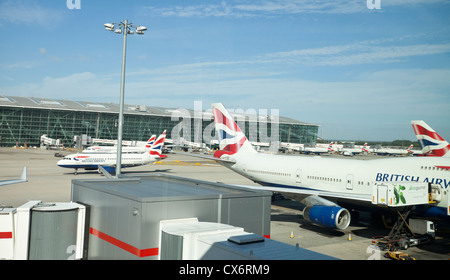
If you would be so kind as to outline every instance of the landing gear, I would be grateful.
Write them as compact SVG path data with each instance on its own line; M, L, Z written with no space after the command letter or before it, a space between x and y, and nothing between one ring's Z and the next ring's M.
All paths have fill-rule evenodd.
M78 175L78 171L77 170L79 169L75 168L74 175Z

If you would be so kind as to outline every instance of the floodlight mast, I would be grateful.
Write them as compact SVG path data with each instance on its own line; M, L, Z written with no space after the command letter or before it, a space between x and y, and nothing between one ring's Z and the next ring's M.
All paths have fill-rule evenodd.
M115 178L117 178L121 175L122 153L122 144L123 124L124 116L123 118L124 110L124 102L125 80L126 52L127 40L127 34L133 35L134 33L131 28L136 28L136 33L140 35L144 35L143 31L147 30L147 28L143 26L137 26L130 24L128 24L128 20L124 20L124 22L119 24L119 28L114 30L116 23L105 23L104 25L106 30L113 31L118 34L123 33L123 48L122 59L121 82L119 110L118 135L117 145L117 149L116 170Z

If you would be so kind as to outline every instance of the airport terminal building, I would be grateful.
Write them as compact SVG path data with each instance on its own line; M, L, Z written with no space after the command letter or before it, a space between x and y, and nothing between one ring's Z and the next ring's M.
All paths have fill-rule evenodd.
M32 97L20 97L0 95L0 146L39 146L42 134L54 139L58 139L67 147L73 146L75 136L87 135L92 138L101 139L117 139L117 130L119 110L119 105L112 103L98 103L86 101L60 100ZM152 107L144 105L124 105L123 140L136 141L145 141L153 134L159 135L166 129L168 139L181 139L192 142L203 142L209 145L208 140L216 139L211 111L198 111L187 109ZM279 128L273 131L272 122L273 116L252 115L245 112L239 113L231 113L250 141L262 143L266 142L277 141L288 143L312 145L316 143L319 126L280 116L275 117ZM276 140L273 136L278 136Z

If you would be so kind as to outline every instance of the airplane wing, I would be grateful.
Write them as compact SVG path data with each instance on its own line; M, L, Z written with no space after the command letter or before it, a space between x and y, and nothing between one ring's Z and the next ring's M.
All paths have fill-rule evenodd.
M29 181L27 179L27 167L25 166L22 172L21 178L20 179L4 180L0 181L0 186L2 185L6 185L20 183Z
M228 163L232 163L232 164L236 163L236 161L231 159L225 159L208 156L192 154L178 152L174 152L172 153L183 155L195 157L211 160L218 162Z
M99 167L98 165L98 168L100 171L101 172L105 175L104 176L111 179L112 178L114 178L107 169L100 165ZM111 172L111 169L110 170Z
M355 200L363 202L371 202L373 197L369 194L351 194L335 192L321 191L318 190L302 189L289 188L289 189L281 187L258 186L248 185L238 185L236 186L260 190L262 190L283 193L290 193L308 196L314 195L315 196L325 197L332 198L340 199Z

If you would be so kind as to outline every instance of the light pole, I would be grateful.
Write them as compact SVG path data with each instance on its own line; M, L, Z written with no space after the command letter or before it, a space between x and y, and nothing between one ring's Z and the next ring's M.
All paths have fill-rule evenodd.
M118 178L121 173L122 153L122 143L123 121L124 102L125 80L126 51L127 34L131 35L135 33L131 28L136 28L136 34L143 35L147 28L143 26L128 24L128 20L123 20L125 21L118 24L116 23L105 23L104 25L106 30L113 31L117 34L123 34L123 50L122 59L121 82L120 98L119 107L119 114L118 131L117 150L116 169L116 173L115 177ZM116 30L115 25L120 25Z

